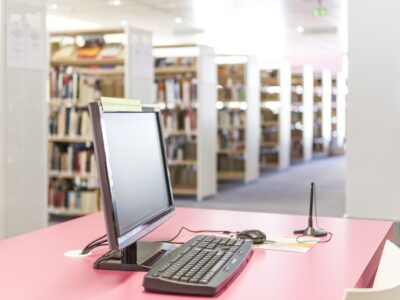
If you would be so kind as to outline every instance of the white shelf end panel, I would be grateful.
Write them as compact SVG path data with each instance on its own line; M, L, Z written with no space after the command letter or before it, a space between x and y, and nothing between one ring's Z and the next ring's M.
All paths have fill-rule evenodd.
M216 155L217 127L217 110L215 106L217 99L217 67L214 60L214 52L212 48L204 46L199 46L199 53L197 61L198 79L197 90L198 94L197 105L198 103L197 114L197 153L198 157L197 184L197 200L201 201L202 199L216 194L217 190L217 159Z
M313 86L313 68L309 65L305 65L303 68L303 157L304 161L308 161L312 159L313 147L313 111L314 106L313 97L314 93Z
M246 94L247 105L245 123L246 121L245 140L245 183L259 179L259 164L260 142L260 92L260 74L256 58L249 56L246 66L246 76L245 80L246 86L245 90Z
M280 96L279 128L279 168L280 170L288 168L290 165L291 129L291 67L289 61L285 61L281 63L280 76L280 85L281 89Z

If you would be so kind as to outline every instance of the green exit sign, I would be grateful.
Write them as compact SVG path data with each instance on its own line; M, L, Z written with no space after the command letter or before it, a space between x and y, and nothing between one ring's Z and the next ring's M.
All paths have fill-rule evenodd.
M327 11L326 8L320 7L316 8L313 11L313 15L316 17L320 17L325 16L327 15Z

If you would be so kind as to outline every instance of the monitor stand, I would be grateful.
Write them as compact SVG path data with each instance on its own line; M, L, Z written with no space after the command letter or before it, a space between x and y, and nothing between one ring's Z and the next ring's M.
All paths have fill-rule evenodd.
M111 250L96 260L92 266L96 269L111 270L134 271L149 271L152 265L158 261L167 254L177 248L177 246L170 243L139 241L121 250Z

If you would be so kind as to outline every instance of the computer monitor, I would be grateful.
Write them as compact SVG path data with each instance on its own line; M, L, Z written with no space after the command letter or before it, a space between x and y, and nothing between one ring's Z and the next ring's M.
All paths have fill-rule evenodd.
M139 248L138 240L160 225L173 215L174 209L174 203L165 153L159 112L157 108L143 107L143 112L103 112L100 103L89 103L89 109L94 137L94 144L102 202L102 209L104 214L109 246L112 251L96 261L93 267L102 269L147 270L143 260L149 263L162 254L170 247L164 244L151 243Z

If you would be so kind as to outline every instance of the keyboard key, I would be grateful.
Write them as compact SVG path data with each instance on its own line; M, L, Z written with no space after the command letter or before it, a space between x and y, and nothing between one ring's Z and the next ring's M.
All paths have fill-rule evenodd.
M215 236L209 236L205 238L204 241L206 242L210 242L214 240L215 238Z

